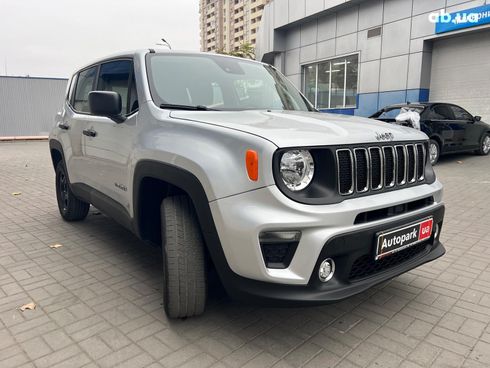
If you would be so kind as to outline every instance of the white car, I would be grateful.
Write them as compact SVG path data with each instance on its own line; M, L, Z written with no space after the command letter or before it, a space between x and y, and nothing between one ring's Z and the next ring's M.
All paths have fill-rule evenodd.
M437 181L428 157L428 137L421 131L356 117L319 113L293 85L272 66L244 59L212 54L143 50L111 56L95 62L77 71L70 80L65 102L50 136L50 150L56 173L56 190L61 216L68 221L84 220L91 204L118 221L144 241L161 245L163 253L163 294L165 310L170 317L186 317L201 314L205 307L208 268L215 267L227 291L233 297L283 305L323 304L346 298L442 256L445 251L439 239L444 213L441 182Z

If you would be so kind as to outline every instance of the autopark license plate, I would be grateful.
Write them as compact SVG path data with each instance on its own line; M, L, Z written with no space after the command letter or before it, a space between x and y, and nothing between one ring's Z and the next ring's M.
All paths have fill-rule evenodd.
M418 222L398 229L395 229L380 233L377 236L377 246L375 259L378 260L385 257L421 242L430 238L432 234L433 222L433 218L431 217Z

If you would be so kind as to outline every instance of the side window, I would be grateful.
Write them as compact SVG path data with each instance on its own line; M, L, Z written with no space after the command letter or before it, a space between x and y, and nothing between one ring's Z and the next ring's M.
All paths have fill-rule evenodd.
M135 103L134 96L130 97L130 77L132 77L132 62L128 60L120 60L118 61L108 62L101 65L98 79L97 90L106 91L113 91L120 94L122 101L122 110L123 114L128 114L132 109ZM129 100L133 97L133 101Z
M473 117L467 111L462 108L458 106L453 105L449 105L454 115L455 119L455 120L472 121L473 119Z
M88 101L88 96L89 92L93 90L94 82L96 77L97 67L93 67L80 72L78 75L73 106L75 110L80 112L89 113L90 111Z
M431 119L438 120L454 120L454 117L452 111L449 107L450 106L446 105L440 104L441 105L436 105L432 107L429 118Z

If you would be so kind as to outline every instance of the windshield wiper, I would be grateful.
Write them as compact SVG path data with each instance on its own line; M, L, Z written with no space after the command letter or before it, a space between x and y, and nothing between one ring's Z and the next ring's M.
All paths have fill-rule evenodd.
M210 108L204 105L186 105L176 104L164 103L160 105L160 108L168 109L185 110L206 111L220 111L217 109Z

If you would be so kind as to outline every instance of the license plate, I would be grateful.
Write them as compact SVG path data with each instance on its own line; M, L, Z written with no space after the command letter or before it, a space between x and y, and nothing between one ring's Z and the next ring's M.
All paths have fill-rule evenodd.
M433 218L431 217L418 222L398 229L389 230L378 234L376 244L377 243L375 260L377 260L407 248L430 238L432 234L433 222Z

